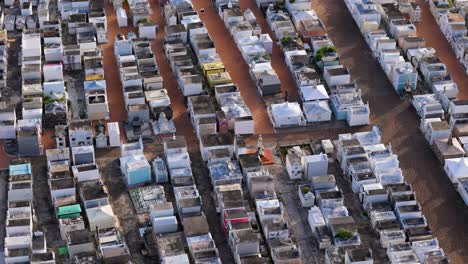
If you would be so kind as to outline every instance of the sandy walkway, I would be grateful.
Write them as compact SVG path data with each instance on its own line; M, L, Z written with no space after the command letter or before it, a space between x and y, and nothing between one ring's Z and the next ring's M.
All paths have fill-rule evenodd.
M370 102L372 123L380 125L384 142L391 142L394 152L399 155L400 164L406 180L413 185L418 200L423 208L423 212L440 244L453 263L468 263L468 227L466 223L468 219L468 210L452 185L419 129L420 120L409 102L400 100L396 93L375 59L371 56L371 52L360 33L345 5L342 0L321 0L314 2L313 7L326 26L330 37L336 46L344 65L350 68L351 74L363 91L363 96ZM444 43L445 39L440 39L436 43ZM427 23L424 15L422 24ZM427 40L429 45L433 45L430 40ZM437 40L436 34L433 38ZM448 68L452 70L453 66Z
M422 21L416 25L418 33L425 38L426 44L427 46L435 48L438 56L442 62L446 64L449 71L453 79L457 84L460 91L458 95L458 99L468 99L468 77L465 73L463 68L456 57L450 45L441 31L429 9L429 4L422 0L417 0L417 2L422 8Z

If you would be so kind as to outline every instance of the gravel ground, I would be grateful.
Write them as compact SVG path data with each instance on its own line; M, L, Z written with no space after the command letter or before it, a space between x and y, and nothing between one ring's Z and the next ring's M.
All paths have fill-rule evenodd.
M36 219L37 220L33 228L44 231L46 235L47 247L55 250L59 247L67 245L61 238L57 218L56 220L54 209L51 203L47 172L46 159L44 155L40 157L36 157L31 159L33 178L33 187L34 199L33 203ZM65 261L65 258L59 256L57 252L56 253L57 261L61 262Z
M192 169L196 184L202 198L202 209L207 218L211 233L218 249L221 260L223 264L234 264L234 260L229 246L223 232L220 218L216 211L216 207L212 195L212 187L209 178L209 172L207 167L203 161L199 150L190 151L190 155L192 163ZM199 165L203 163L203 167Z
M117 216L120 230L125 238L131 253L133 263L151 263L151 261L146 260L141 253L143 246L138 234L138 229L144 222L144 218L137 214L134 209L133 204L129 195L128 189L122 177L117 157L120 156L120 151L117 149L109 153L99 153L97 159L97 163L99 167L103 181L108 190L112 207L115 214Z
M276 165L269 166L269 171L275 176L277 193L285 206L288 216L288 221L290 225L292 233L296 240L301 250L303 259L306 263L324 263L324 250L318 250L317 243L311 232L308 222L308 208L302 208L298 195L298 186L307 182L305 181L294 181L290 180L288 174L278 157ZM365 215L362 207L356 195L352 192L349 181L343 177L341 169L336 161L332 161L329 165L329 173L334 174L338 185L344 196L344 201L349 213L357 223L359 232L363 246L371 247L374 257L374 263L385 263L386 259L386 251L380 245L377 234L373 232L370 221Z
M468 210L463 204L459 196L443 171L442 167L418 128L420 120L409 102L400 100L375 59L373 59L368 48L342 0L315 1L313 7L326 26L330 36L337 48L343 63L349 68L352 75L362 89L364 97L368 99L371 107L371 121L382 128L383 141L387 143L391 141L394 152L399 155L400 165L407 181L413 185L416 194L434 234L439 240L440 244L453 263L468 263L468 227L466 223L468 216ZM431 40L428 44L434 46L445 41L442 36L432 32L427 33ZM427 12L423 12L423 22L416 27L422 31L423 27L428 21ZM446 61L450 58L443 53L441 59ZM465 86L460 86L461 95L467 92L463 90ZM452 75L456 75L456 71L451 71ZM466 76L463 80L462 85L466 82Z
M308 208L302 207L297 193L298 185L304 183L304 181L299 182L290 180L288 175L281 163L281 161L278 157L276 165L268 166L268 171L274 176L277 194L284 204L288 218L288 223L290 227L291 233L301 251L302 257L305 263L324 263L324 252L318 249L318 245L315 238L313 236L308 221Z

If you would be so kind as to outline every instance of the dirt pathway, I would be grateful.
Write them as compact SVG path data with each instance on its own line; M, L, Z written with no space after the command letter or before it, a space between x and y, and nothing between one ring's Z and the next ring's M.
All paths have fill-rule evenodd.
M418 33L425 39L426 45L435 49L440 60L447 65L448 70L454 80L458 86L459 90L458 99L468 99L468 77L453 51L451 46L441 31L439 26L430 12L429 8L429 4L422 0L415 1L421 6L422 10L421 22L416 25Z
M391 142L394 152L399 155L400 164L406 180L413 185L417 197L423 208L423 212L440 244L453 263L468 263L468 226L466 222L468 218L468 210L452 185L419 129L420 120L409 102L400 100L369 49L342 0L320 0L313 3L313 7L326 26L330 37L336 46L343 64L350 68L351 74L362 90L364 96L370 102L372 123L382 127L383 142ZM423 16L423 24L426 20Z

